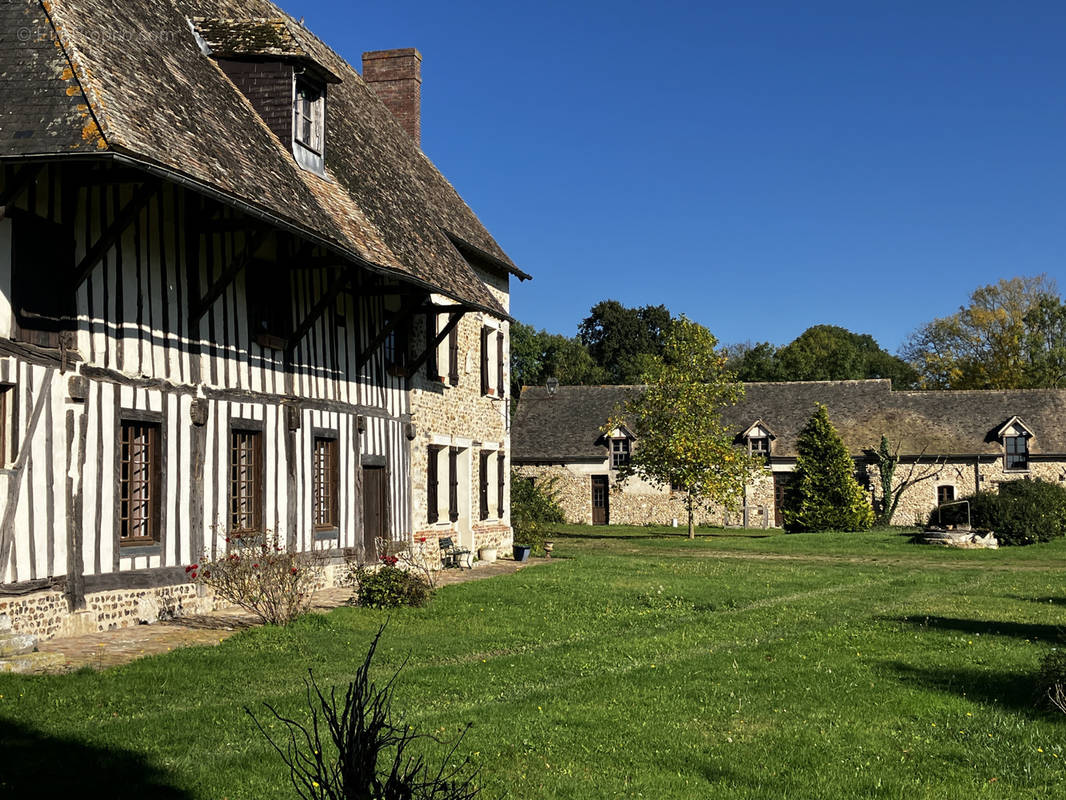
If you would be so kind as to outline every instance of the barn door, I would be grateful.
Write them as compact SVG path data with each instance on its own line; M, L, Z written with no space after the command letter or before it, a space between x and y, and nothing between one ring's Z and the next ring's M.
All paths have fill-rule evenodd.
M591 480L592 502L592 525L605 525L609 523L609 505L608 476L592 476Z
M376 558L376 539L388 537L386 518L386 471L384 466L362 466L363 486L363 505L364 557L368 560Z

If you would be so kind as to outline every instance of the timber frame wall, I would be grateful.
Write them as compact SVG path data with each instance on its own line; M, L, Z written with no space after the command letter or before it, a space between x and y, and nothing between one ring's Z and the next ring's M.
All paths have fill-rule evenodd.
M0 386L10 387L10 447L0 470L0 593L23 593L39 587L64 590L72 610L83 606L86 592L128 586L163 585L186 581L183 566L224 547L229 517L230 427L262 431L262 524L303 551L318 546L365 553L360 466L386 467L385 535L402 540L411 532L409 377L402 367L385 363L389 343L404 340L415 316L433 312L427 290L376 274L181 186L118 165L52 161L0 167ZM21 214L56 222L74 237L75 315L54 348L21 342L12 299L12 232ZM118 437L123 419L151 419L159 425L163 467L159 543L145 547L119 546ZM313 437L325 435L338 440L338 524L335 533L314 532L311 518ZM248 291L273 297L289 316L286 337L260 336L249 321Z

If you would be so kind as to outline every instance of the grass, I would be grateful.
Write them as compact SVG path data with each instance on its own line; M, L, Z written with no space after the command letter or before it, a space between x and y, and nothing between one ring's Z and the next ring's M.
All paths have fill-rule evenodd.
M701 798L1025 798L1066 796L1066 720L1034 705L1033 677L1042 656L1057 644L1063 604L1066 541L994 552L942 550L911 545L896 532L762 536L763 532L711 531L692 543L672 529L565 529L557 531L554 562L497 579L444 588L426 608L395 611L378 653L377 672L383 678L407 661L396 688L396 706L419 731L452 737L472 722L462 748L481 766L486 798ZM80 796L256 799L293 798L285 772L242 710L269 702L292 714L302 713L302 678L310 666L325 685L348 680L385 613L346 608L302 619L288 628L250 629L212 648L191 648L108 671L46 677L0 676L0 797Z

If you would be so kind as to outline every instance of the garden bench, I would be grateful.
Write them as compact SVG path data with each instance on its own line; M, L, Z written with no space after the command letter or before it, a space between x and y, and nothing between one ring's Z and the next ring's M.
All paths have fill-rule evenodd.
M472 551L457 545L453 542L452 537L443 537L439 539L439 546L442 563L442 567L454 566L461 569L463 566L463 561L462 557L471 555Z

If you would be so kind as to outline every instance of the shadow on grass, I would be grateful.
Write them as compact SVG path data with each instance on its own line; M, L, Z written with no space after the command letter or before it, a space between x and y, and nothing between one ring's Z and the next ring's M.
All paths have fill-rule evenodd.
M1008 597L1012 599L1048 605L1047 604L1058 606L1066 606L1066 597L1057 596L1043 597L1036 597L1017 595L1009 595Z
M1066 630L1062 626L1043 624L1010 622L997 620L980 620L914 615L913 616L886 618L892 621L907 623L920 628L960 632L970 634L1005 636L1032 641L1058 642L1065 638Z
M9 719L0 718L0 797L40 800L80 798L107 798L111 800L191 800L191 795L173 785L171 777L164 771L146 761L143 756L124 750L98 747L75 739L50 736Z
M1034 717L1045 716L1045 711L1039 704L1035 674L1021 674L1009 672L971 668L948 670L936 670L917 667L900 662L885 664L886 669L891 670L905 684L957 695L976 702L1008 709Z
M676 533L670 532L653 531L637 533L633 532L602 533L553 531L551 536L554 540L567 539L610 540L618 541L663 540L669 539L688 540L687 531L683 530ZM758 539L771 538L779 534L771 533L744 533L702 532L698 530L695 537L697 541L703 539Z

